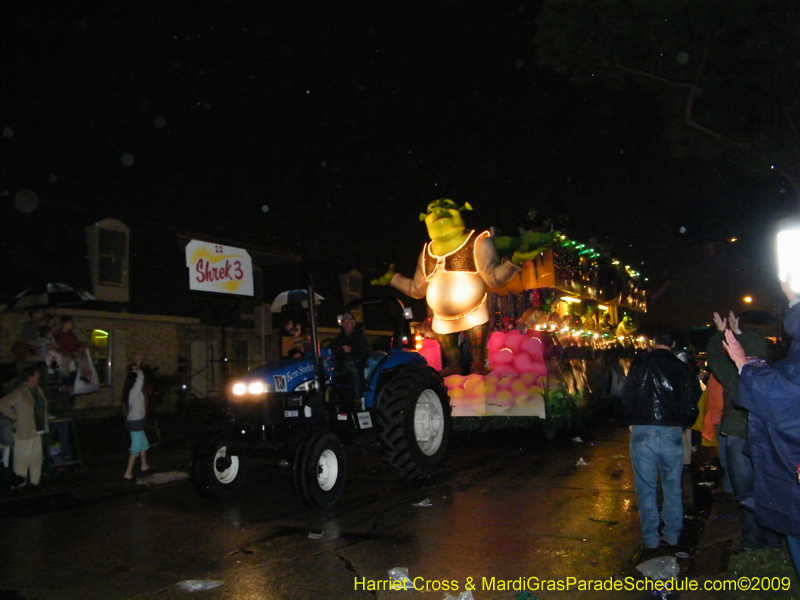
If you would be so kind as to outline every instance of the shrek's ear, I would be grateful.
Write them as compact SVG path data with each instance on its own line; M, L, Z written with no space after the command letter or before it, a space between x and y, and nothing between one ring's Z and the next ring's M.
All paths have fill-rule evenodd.
M471 206L467 201L460 210L464 210L471 211L473 210Z
M427 214L425 213L420 213L419 215L419 219L421 222L426 220Z

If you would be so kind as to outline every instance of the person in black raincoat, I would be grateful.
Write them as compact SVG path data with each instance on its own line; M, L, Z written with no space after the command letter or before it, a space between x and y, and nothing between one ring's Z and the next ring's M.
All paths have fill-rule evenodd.
M656 548L663 543L672 546L678 545L683 526L682 482L683 462L683 431L695 422L698 412L697 406L701 393L699 383L689 366L674 355L675 337L673 330L664 328L656 332L653 338L653 348L649 353L639 355L632 364L622 391L621 411L631 430L630 453L644 545L648 548ZM663 501L659 512L657 488L660 478ZM663 542L659 531L659 522L664 519Z
M787 281L780 284L791 306L784 317L784 330L793 340L787 357L769 368L764 361L748 357L732 332L726 331L725 348L740 373L739 406L749 411L748 438L748 450L753 460L755 472L754 495L744 500L745 506L752 506L759 524L786 535L795 570L800 574L800 483L798 479L798 465L800 461L800 300Z

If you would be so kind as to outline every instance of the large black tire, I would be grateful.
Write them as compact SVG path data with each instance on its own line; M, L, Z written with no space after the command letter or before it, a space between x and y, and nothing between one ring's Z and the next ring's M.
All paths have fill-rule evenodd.
M430 477L436 473L445 459L452 428L451 411L447 390L440 375L430 367L400 369L381 391L375 414L384 460L403 479L422 479Z
M202 495L220 499L230 499L239 491L245 479L247 467L247 458L243 455L234 455L230 453L223 432L208 432L196 444L191 458L190 473L193 484Z
M343 445L337 436L329 432L323 432L309 437L298 446L295 456L293 467L293 479L295 492L299 499L307 505L313 508L326 508L332 506L339 498L343 490L346 470L346 462Z

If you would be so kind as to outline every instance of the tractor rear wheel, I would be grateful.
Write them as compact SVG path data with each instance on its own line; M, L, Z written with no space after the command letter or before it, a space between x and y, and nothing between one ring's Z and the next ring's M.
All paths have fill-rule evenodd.
M403 479L423 479L432 476L441 466L445 458L452 428L450 400L443 380L436 371L429 367L400 369L381 391L376 410L376 419L385 462Z

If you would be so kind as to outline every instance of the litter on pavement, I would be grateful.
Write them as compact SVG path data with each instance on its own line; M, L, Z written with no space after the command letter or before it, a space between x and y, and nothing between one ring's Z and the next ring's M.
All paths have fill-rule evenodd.
M637 565L636 569L640 571L647 578L653 580L667 580L675 578L680 574L680 569L675 556L665 556L654 558Z
M392 590L413 590L414 586L412 581L409 577L408 569L404 567L395 567L388 570L390 581L395 582L400 582L400 585L392 585Z
M334 539L339 536L338 532L334 530L325 530L321 532L309 532L308 537L310 539Z
M177 584L177 587L186 592L196 592L210 590L224 585L224 581L214 580L183 580Z
M595 522L605 524L609 526L609 527L615 525L619 524L619 521L613 520L606 520L590 517L589 520Z
M474 600L471 590L466 590L462 592L457 596L453 596L449 594L445 593L444 600Z

